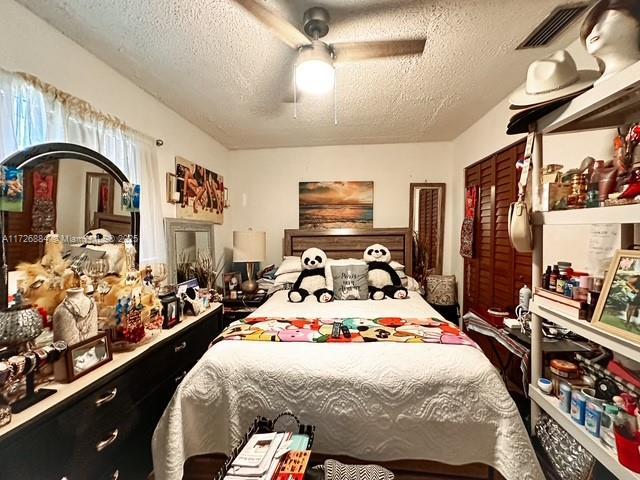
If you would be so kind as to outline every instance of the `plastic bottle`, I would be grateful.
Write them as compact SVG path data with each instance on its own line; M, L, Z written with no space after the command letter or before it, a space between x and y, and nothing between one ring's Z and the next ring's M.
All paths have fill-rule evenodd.
M542 288L547 289L547 291L550 287L549 282L550 282L551 270L551 266L547 266L542 281Z
M550 275L549 285L549 289L552 291L556 290L557 281L559 274L559 269L557 265L554 265L553 269Z

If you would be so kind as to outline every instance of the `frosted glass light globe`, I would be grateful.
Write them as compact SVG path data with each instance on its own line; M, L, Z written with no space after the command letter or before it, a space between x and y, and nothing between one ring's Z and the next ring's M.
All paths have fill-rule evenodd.
M333 66L320 60L308 60L296 66L296 82L298 89L306 93L321 95L328 93L332 90L335 81L334 77L335 73Z
M333 89L335 82L335 71L333 65L333 58L328 46L322 42L315 40L309 45L304 47L300 50L296 67L296 86L300 91L311 94L318 95L326 94Z

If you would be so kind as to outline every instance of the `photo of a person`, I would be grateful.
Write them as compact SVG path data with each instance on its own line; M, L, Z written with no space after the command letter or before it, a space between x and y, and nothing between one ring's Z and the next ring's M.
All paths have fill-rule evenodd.
M223 222L223 197L220 193L220 186L224 192L223 177L201 166L176 156L176 191L179 195L178 214L179 218L189 218L219 223Z

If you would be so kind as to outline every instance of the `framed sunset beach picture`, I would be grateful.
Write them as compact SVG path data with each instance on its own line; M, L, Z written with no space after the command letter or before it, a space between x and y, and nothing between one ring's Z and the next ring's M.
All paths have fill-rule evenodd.
M354 228L369 229L373 227L373 181L337 181L335 182L299 182L299 228L316 230L340 228Z

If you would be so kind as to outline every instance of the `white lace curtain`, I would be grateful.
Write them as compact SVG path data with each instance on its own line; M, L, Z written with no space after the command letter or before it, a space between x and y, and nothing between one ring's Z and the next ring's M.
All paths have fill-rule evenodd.
M28 74L8 72L0 69L0 161L17 151L30 146L48 142L66 142L82 145L101 153L119 167L132 183L141 184L140 237L140 263L165 262L166 256L161 209L157 208L161 201L156 152L153 140L125 125L121 120L96 110L88 103L59 90Z

